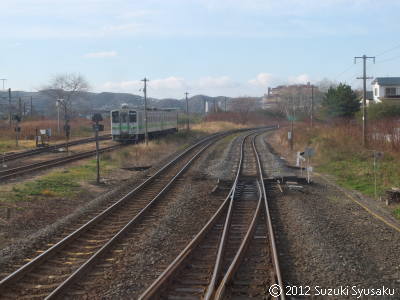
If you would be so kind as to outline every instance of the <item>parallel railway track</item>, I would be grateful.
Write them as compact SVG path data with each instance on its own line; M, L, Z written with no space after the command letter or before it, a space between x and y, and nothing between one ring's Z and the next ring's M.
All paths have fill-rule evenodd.
M0 161L3 162L31 156L48 152L54 151L60 148L66 147L67 143L60 143L58 144L57 144L46 147L34 149L21 152L13 153L6 153L2 155L0 155ZM67 145L72 146L83 144L90 143L95 141L95 138L90 137L92 138L87 138L76 140L70 141ZM108 135L103 135L99 136L99 140L110 140L111 138L111 134L106 134Z
M82 276L102 257L112 249L113 244L119 241L124 234L133 228L143 226L142 219L151 218L151 210L160 200L162 195L168 191L196 158L208 147L219 138L225 135L218 134L203 140L189 148L170 162L141 184L122 198L115 201L112 205L88 222L41 254L0 281L0 297L8 299L51 299L59 297L74 283Z
M34 163L13 168L1 171L0 172L0 181L5 180L12 178L29 173L41 170L50 168L68 163L74 161L90 157L96 155L96 150L87 151L78 153L68 156L54 159L41 162ZM99 153L115 150L121 148L121 145L116 145L112 146L106 147L99 149Z
M140 297L141 300L148 299L222 299L227 297L232 298L268 298L268 287L272 284L278 284L282 285L282 281L269 212L265 189L263 182L263 171L255 143L257 132L246 136L242 143L239 165L234 184L228 196L215 214L197 235L165 270ZM284 299L284 295L279 298Z

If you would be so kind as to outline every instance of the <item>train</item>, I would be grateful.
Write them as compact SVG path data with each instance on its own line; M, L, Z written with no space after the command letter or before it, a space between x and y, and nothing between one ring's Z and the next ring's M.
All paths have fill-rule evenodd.
M137 142L144 139L145 131L145 113L144 109L131 109L127 104L123 104L120 109L113 110L110 112L112 140L124 143L128 143ZM147 120L148 136L153 137L175 132L178 130L178 116L177 111L169 109L147 109Z

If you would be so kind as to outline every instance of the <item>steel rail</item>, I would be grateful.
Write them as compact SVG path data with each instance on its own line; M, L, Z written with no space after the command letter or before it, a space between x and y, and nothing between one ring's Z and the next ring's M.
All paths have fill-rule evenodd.
M263 180L263 169L256 145L255 141L258 135L253 136L252 141L252 149L256 158L257 172L257 179L255 179L257 183L258 197L257 206L254 211L250 224L242 241L235 255L218 287L216 292L215 287L221 268L224 252L229 224L231 220L229 216L232 212L232 207L234 200L236 187L239 179L243 162L245 140L253 133L246 135L241 144L241 155L235 181L227 197L218 210L196 236L164 271L144 292L140 297L139 300L152 299L158 299L163 291L168 285L183 266L184 263L204 239L206 235L228 207L225 218L223 234L221 236L218 247L218 251L213 270L212 278L207 287L204 299L221 299L224 295L225 289L227 285L232 279L242 260L245 256L247 250L257 223L263 212L268 223L266 225L268 233L272 256L271 260L274 270L275 280L282 288L282 281L272 226L267 204L266 192ZM285 299L285 295L281 295L279 299Z
M133 226L147 213L150 208L155 205L157 201L160 201L161 196L163 196L171 187L176 181L197 158L213 143L209 142L196 153L182 168L164 187L141 211L137 214L116 234L94 254L83 264L70 276L62 283L51 293L45 298L46 300L55 299L61 295L69 286L81 276L83 276L94 263L98 259L103 255Z
M257 220L260 215L261 199L264 199L264 206L267 223L267 227L272 256L272 261L274 269L276 280L281 288L283 288L283 284L279 264L272 224L270 216L265 187L263 181L263 168L257 149L255 141L258 136L258 134L253 137L252 144L253 149L257 162L258 178L257 182L260 194L260 201L257 207L257 209L252 222L244 239L229 268L221 282L215 294L215 299L223 299L226 287L232 279L244 256L251 239ZM286 298L283 292L280 297L282 300ZM263 183L260 186L259 182Z
M269 236L270 243L272 255L272 260L274 267L275 274L277 282L280 288L284 291L283 281L280 269L279 260L276 245L274 233L271 219L269 206L265 188L263 175L264 173L263 168L261 162L260 163L260 179L262 183L261 185L264 201L264 206L267 224L266 225ZM285 300L285 294L283 291L280 296L280 300ZM254 138L253 143L255 149L257 149ZM256 160L260 161L258 155Z
M82 152L70 156L58 158L46 161L40 162L35 163L14 168L2 171L0 171L0 180L4 180L31 172L53 167L67 163L73 161L86 158L92 156L96 155L96 150L92 150L88 151ZM106 147L99 149L100 154L101 153L118 149L122 146L120 145L115 145Z
M259 197L256 209L254 215L244 238L242 241L240 246L236 254L225 275L221 281L217 290L215 293L214 299L222 299L224 295L225 289L227 285L232 279L244 256L248 246L251 240L261 209L263 196L262 195L259 181L257 179L257 186L259 194Z
M231 196L231 200L227 217L225 223L220 245L218 250L217 257L212 276L212 278L206 292L204 299L209 300L213 298L222 263L224 255L226 240L228 236L228 232L230 227L232 211L233 204L235 195L235 191L237 186L238 180L239 182L241 167L236 175L234 187L234 190ZM241 155L244 155L244 148L245 140L255 133L251 133L245 136L243 140L241 151Z
M214 134L199 141L186 149L181 153L172 159L162 167L153 175L146 180L99 214L67 236L39 255L0 281L0 292L6 288L6 286L12 284L33 269L38 266L57 252L64 248L68 243L80 236L99 221L106 217L119 207L134 195L145 187L166 171L170 167L172 166L181 159L188 153L200 145L220 136L224 136L233 133L233 131L229 131L229 132Z
M228 208L227 216L225 218L227 219L229 214L229 210L231 210L232 201L241 170L243 162L244 150L244 143L247 136L253 134L251 133L245 136L242 141L240 145L240 154L237 171L234 182L231 189L223 203L220 206L217 211L200 231L182 251L178 255L171 263L159 276L141 295L138 299L142 300L155 299L161 291L169 282L172 278L178 271L183 263L193 252L196 248L202 241L206 235L211 229L223 212L225 210Z
M61 144L57 144L42 148L39 148L25 151L14 153L6 153L2 155L0 155L0 161L9 161L14 160L20 158L31 156L43 153L48 152L64 147L66 147L67 143L59 143ZM91 138L87 138L70 141L68 144L69 146L73 146L87 143L94 142L95 138L93 137L89 137ZM106 134L108 135L103 135L99 136L99 140L107 140L111 139L111 134Z

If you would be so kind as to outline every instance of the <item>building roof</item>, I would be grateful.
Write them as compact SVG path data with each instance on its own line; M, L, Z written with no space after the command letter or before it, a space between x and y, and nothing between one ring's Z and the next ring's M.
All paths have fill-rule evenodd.
M389 86L400 85L400 77L377 77L370 83L373 84L378 83L378 85L385 86Z

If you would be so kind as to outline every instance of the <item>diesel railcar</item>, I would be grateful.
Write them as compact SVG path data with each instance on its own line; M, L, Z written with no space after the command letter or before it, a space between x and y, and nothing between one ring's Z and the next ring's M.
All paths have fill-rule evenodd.
M136 109L131 109L126 105L122 105L120 109L111 111L111 131L113 140L125 143L134 142L144 139L145 131L145 114L144 110ZM172 110L165 110L147 109L147 125L149 137L165 134L177 131L177 112Z

